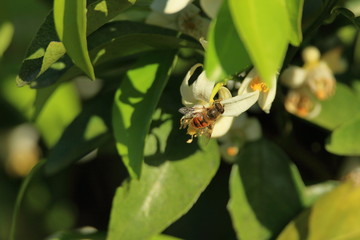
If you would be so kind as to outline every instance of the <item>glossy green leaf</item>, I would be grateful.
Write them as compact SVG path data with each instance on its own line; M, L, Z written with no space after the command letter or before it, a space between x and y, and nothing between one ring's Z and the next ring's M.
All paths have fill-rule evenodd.
M42 160L35 166L33 168L23 181L19 190L16 200L13 213L11 226L9 239L11 240L15 240L15 236L17 224L18 217L20 210L20 208L26 192L31 181L35 174L38 174L42 168L46 160Z
M162 92L166 84L174 60L175 52L154 52L143 56L127 73L126 77L122 81L115 95L113 110L113 117L112 121L114 133L116 141L116 146L131 177L140 177L144 154L145 137L149 129L153 112L158 103Z
M14 27L12 23L8 22L4 22L0 24L0 59L10 44L14 33Z
M358 225L360 221L360 189L357 182L346 181L346 182L337 187L332 191L322 197L309 209L300 214L294 221L290 222L278 238L278 240L295 240L306 239L310 240L325 239L340 239L353 240L360 239L360 233Z
M82 111L64 131L58 142L50 149L45 167L45 172L48 174L54 174L80 159L93 150L102 145L112 138L111 137L109 126L111 125L111 109L103 107L106 106L110 106L112 102L113 98L111 94L97 98L85 104Z
M250 57L253 63L257 69L260 75L267 84L271 85L271 79L279 70L283 62L289 41L290 25L285 0L274 0L270 1L256 0L229 0L230 11L239 36L243 42Z
M170 49L189 48L200 49L200 44L186 37L177 37L176 32L158 27L146 25L142 23L131 22L127 21L118 21L107 24L92 34L88 38L88 46L90 57L94 66L102 65L110 61L126 58L123 64L119 66L125 69L129 66L129 56L134 56L140 53L149 51ZM31 87L38 88L45 87L57 81L63 81L74 78L82 72L73 65L70 59L66 55L60 59L36 79L32 80ZM37 66L31 66L36 68Z
M303 8L304 0L286 0L285 2L287 9L290 22L290 34L289 32L290 41L293 45L298 46L299 46L302 40L302 26L301 28L302 12Z
M40 131L46 145L50 147L54 145L58 141L62 134L64 129L70 124L80 111L80 100L76 89L74 83L66 83L57 88L53 95L49 99L46 104L43 110L38 117L35 122L36 125Z
M117 240L148 239L161 232L172 223L189 210L209 183L215 174L220 164L220 157L217 145L215 141L210 141L208 145L204 148L198 148L195 142L190 145L185 142L185 134L177 129L178 123L178 118L174 119L171 115L162 113L161 117L153 122L155 126L151 132L159 146L156 152L147 157L143 166L142 174L140 180L136 179L132 179L124 183L117 191L113 203L110 221L108 240Z
M68 54L76 65L86 73L91 79L95 80L95 76L93 67L91 63L89 55L87 50L86 29L87 24L86 11L86 0L79 0L75 1L71 0L54 0L54 21L56 30L60 40L62 41Z
M356 114L360 112L360 108L358 107L360 103L359 99L355 96L354 92L346 85L338 82L336 87L336 91L335 95L325 101L321 101L321 111L319 115L313 119L310 119L309 121L329 130L333 130L338 127L342 124L352 119Z
M329 141L326 145L326 150L330 152L338 155L353 156L360 156L360 116L358 116L342 125L334 130L331 135Z
M213 81L221 81L229 76L240 72L251 66L251 61L242 42L239 38L229 12L229 7L227 1L225 1L221 8L216 19L213 20L208 35L208 45L205 60L205 70L208 78Z
M27 50L26 56L22 64L17 80L18 85L23 86L21 85L29 84L40 76L62 56L66 52L60 53L59 39L55 30L53 15L51 11L38 31L34 39ZM87 8L87 20L88 24L86 34L89 35L124 10L132 5L136 0L97 0L89 5ZM47 53L47 57L45 58L45 53Z
M33 110L32 105L34 101L35 97L35 92L31 89L27 87L25 88L21 88L17 87L14 83L15 78L16 80L16 74L7 76L1 78L0 85L0 93L2 97L20 113L25 117L23 118L30 120L33 113Z
M300 176L295 166L281 149L269 141L263 139L258 141L247 144L240 154L236 163L233 167L230 178L230 200L228 206L232 219L234 228L239 239L252 240L270 239L277 235L285 226L303 207L304 202L303 198L304 190L304 186Z

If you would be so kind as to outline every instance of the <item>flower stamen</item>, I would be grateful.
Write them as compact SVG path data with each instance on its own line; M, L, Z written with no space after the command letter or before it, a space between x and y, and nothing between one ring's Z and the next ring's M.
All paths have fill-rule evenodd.
M254 77L250 83L250 88L254 90L254 91L258 90L258 91L266 93L267 92L270 90L268 86L260 79L261 78L257 76L255 77Z
M210 101L209 101L211 105L214 101L214 98L224 84L225 83L219 82L221 83L217 83L213 89L210 97Z

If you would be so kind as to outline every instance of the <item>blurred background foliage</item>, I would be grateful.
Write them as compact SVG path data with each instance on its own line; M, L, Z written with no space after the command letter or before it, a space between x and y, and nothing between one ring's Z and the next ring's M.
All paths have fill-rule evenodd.
M27 87L18 88L15 81L23 58L29 45L38 29L52 7L52 0L3 0L0 9L0 193L0 240L8 237L17 194L21 183L33 166L47 156L48 150L58 141L65 129L84 108L84 103L88 103L100 89L111 88L112 80L116 81L119 72L107 72L103 77L111 80L105 84L101 81L89 82L87 78L80 77L74 81L62 84L51 97L37 119L33 123L31 117L34 112L35 91ZM287 114L283 107L284 90L279 92L270 115L261 114L256 111L250 112L250 116L257 116L261 122L265 136L283 149L296 165L305 184L312 187L307 190L312 197L316 198L317 194L328 191L335 184L330 181L339 179L360 165L359 157L346 157L330 154L325 148L330 129L334 128L333 124L341 117L344 121L351 118L360 111L358 105L342 109L343 104L360 101L360 47L358 28L346 17L340 14L335 19L328 19L328 23L306 38L302 46L315 45L323 52L339 47L344 50L342 56L347 62L348 70L335 77L341 85L337 90L347 92L341 97L346 99L327 103L330 109L322 113L323 115L309 121ZM42 239L56 232L90 226L103 231L107 230L112 201L116 189L128 175L117 153L112 136L106 136L101 139L101 146L78 163L51 176L46 176L40 171L35 172L26 192L19 213L16 232L17 239ZM226 207L229 197L228 180L230 176L231 165L222 161L219 170L208 187L190 211L166 229L164 233L187 239L236 239ZM193 52L184 50L180 55L179 63L170 81L180 83L185 72L202 57ZM303 22L304 29L311 25L322 6L322 0L306 0L304 5ZM117 17L118 20L143 20L148 10L139 2L138 7L129 10ZM360 0L343 1L356 15L360 15ZM177 85L167 91L178 97L178 105L175 110L181 106ZM301 63L300 50L293 57L294 63ZM100 124L99 133L106 127ZM237 177L232 172L232 179ZM92 232L91 228L83 230ZM316 189L318 183L323 183Z

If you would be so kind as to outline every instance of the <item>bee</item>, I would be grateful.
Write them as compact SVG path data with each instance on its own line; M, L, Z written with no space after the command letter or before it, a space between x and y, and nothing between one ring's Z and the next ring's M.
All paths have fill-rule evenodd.
M193 141L193 137L204 136L208 139L210 139L214 126L216 121L220 118L224 111L224 106L218 101L214 101L210 107L184 107L179 109L180 114L181 113L185 115L180 119L180 129L183 129L187 127L187 133L192 136L186 143L190 143Z

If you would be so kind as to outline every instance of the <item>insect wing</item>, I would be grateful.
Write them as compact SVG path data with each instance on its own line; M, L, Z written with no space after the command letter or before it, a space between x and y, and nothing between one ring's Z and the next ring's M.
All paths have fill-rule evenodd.
M183 114L185 115L189 113L194 112L195 108L189 107L183 107L178 110L178 111Z

